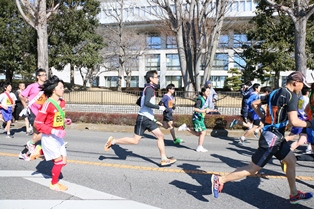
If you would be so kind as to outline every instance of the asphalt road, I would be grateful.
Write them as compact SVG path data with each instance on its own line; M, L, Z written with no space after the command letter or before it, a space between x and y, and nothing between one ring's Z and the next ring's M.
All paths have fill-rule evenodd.
M288 200L289 194L288 183L279 165L279 161L275 158L256 176L225 184L224 190L217 199L212 196L210 178L212 173L219 173L224 174L249 163L252 155L257 146L257 140L253 136L244 147L235 142L234 133L229 131L220 132L214 137L209 134L205 140L204 147L210 151L206 153L199 153L195 151L197 144L197 137L190 135L186 132L179 132L178 136L186 141L181 145L174 145L169 134L165 134L166 152L169 157L175 157L178 161L173 165L166 167L159 167L160 158L156 143L156 139L148 132L138 145L115 145L109 152L104 152L103 146L109 136L119 137L132 136L129 131L132 127L124 128L117 126L107 126L101 130L93 128L93 125L85 125L86 129L74 124L72 128L68 129L65 139L68 143L68 164L63 168L61 181L70 188L68 193L51 191L48 187L50 179L51 162L37 160L28 162L18 159L18 154L30 136L26 136L22 129L15 127L14 139L7 139L4 134L0 136L0 209L23 208L123 208L155 208L171 209L175 208L192 209L215 208L239 208L243 209L256 208L274 209L279 208L314 208L314 199L297 205L291 205ZM314 191L314 185L313 162L305 161L298 161L297 168L297 188L302 191ZM299 155L306 147L301 147L296 151Z

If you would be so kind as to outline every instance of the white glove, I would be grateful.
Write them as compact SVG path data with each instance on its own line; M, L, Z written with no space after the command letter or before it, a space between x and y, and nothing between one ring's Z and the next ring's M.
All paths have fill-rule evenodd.
M166 108L163 106L159 106L159 110L164 111Z

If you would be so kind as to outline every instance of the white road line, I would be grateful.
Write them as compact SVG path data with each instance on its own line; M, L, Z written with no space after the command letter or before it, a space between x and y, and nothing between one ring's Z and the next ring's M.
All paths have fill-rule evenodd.
M141 203L129 200L116 196L102 192L86 187L65 181L61 180L60 183L61 183L68 187L68 190L63 192L65 193L79 198L83 200L0 200L1 209L43 209L43 204L45 208L64 209L73 209L71 208L80 209L92 208L95 209L101 208L120 209L124 208L133 209L158 209L155 207L151 206ZM31 171L5 170L1 170L0 173L0 177L20 177L27 180L40 184L48 188L52 177L37 172Z
M126 209L124 208L131 209L158 209L158 208L140 203L134 201L126 200L114 200L116 201L108 200L0 200L1 209L48 209L46 208L53 209L92 209L102 209L106 208L111 209Z

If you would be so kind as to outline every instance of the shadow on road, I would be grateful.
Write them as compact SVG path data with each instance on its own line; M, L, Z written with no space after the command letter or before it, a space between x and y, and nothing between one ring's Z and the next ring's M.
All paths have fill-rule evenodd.
M178 167L183 169L191 178L196 180L198 184L191 184L181 181L175 180L169 183L172 185L176 186L176 187L186 191L187 193L191 195L195 198L201 201L205 202L209 202L210 201L203 196L211 194L211 188L209 183L207 182L210 182L210 176L201 174L201 173L205 172L204 170L200 170L199 167L201 166L197 166L192 164L188 164L184 163L184 164L178 166Z
M99 160L110 159L115 159L126 160L128 156L130 156L140 158L144 160L154 164L158 166L160 166L160 164L146 157L136 154L131 151L126 151L128 150L121 147L119 145L115 145L111 147L114 151L117 156L118 157L106 157L102 155L99 158Z
M37 171L36 172L44 174L50 176L49 178L51 178L51 174L52 168L54 165L53 161L48 161L42 160L36 167ZM64 178L63 177L62 173L61 171L59 178L60 179Z

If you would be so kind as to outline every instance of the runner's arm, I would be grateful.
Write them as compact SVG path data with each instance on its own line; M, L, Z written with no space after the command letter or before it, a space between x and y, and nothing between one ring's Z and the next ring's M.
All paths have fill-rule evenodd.
M151 103L150 100L154 95L154 90L151 88L146 88L145 93L145 97L144 104L145 106L150 108L159 109L159 106Z

